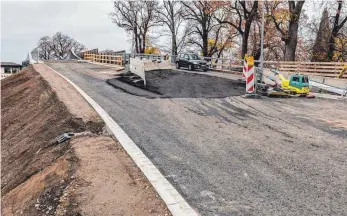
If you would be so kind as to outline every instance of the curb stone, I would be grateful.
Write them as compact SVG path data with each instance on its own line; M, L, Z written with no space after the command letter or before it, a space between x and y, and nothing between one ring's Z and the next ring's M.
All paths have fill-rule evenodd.
M130 138L112 118L108 114L106 111L79 87L67 78L55 70L45 64L45 66L59 75L74 87L86 100L95 110L100 116L103 120L109 129L136 164L144 174L159 195L165 203L168 208L173 216L200 216L184 199L179 193L160 172L156 167L134 142Z

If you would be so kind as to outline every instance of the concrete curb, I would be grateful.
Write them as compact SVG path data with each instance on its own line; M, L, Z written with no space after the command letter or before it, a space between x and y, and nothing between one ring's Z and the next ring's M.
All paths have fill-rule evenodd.
M79 87L67 78L58 72L48 66L45 63L44 65L48 68L58 74L74 87L87 101L91 105L104 121L106 125L129 155L144 174L160 196L166 204L168 208L173 216L200 216L184 199L179 193L160 172L152 162L146 156L141 150L129 137L114 120L110 117L106 111Z

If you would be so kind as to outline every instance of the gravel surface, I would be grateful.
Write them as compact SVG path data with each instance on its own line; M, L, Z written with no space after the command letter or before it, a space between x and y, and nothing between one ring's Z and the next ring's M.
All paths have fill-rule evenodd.
M118 89L120 89L129 94L150 98L160 98L164 96L145 89L144 87L140 88L127 83L119 80L118 78L113 78L115 79L110 79L106 81L108 84Z
M347 101L297 98L287 99L245 99L238 96L222 98L165 98L149 99L128 94L109 85L102 80L83 73L87 64L80 64L53 63L49 65L66 76L78 85L107 111L120 125L194 208L202 215L319 215L344 215L347 211L347 147Z
M144 88L151 92L156 93L165 97L176 98L217 98L222 97L235 96L244 94L245 88L242 84L234 80L227 79L219 77L209 76L199 73L189 73L181 71L173 70L155 70L146 72L146 80L147 84Z

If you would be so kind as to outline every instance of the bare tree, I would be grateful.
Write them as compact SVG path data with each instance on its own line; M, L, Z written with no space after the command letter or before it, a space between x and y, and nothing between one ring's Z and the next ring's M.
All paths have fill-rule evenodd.
M337 10L335 15L334 20L333 26L329 42L328 59L328 61L332 61L334 56L334 52L336 49L336 41L339 41L338 36L339 38L339 33L340 31L347 21L347 15L345 18L344 17L340 23L340 17L342 10L343 2L344 1L340 0L336 2L338 3L338 5Z
M60 32L56 32L52 37L46 36L40 38L37 49L38 49L40 57L40 59L46 60L55 59L65 59L68 54L69 51L71 50L77 53L80 52L85 49L85 46L69 36Z
M183 25L182 25L184 21L180 13L182 5L177 1L170 0L168 1L164 1L162 7L158 7L157 12L158 13L160 22L164 24L169 30L171 38L171 53L176 56L178 53L178 48L183 42L188 32L184 30L184 34L179 36L182 39L178 39L179 31L182 26L183 28Z
M85 47L84 45L78 42L66 34L60 33L62 32L58 32L53 35L51 40L53 53L53 56L58 59L65 59L68 54L69 51L71 50L75 52L79 52L86 48Z
M330 27L328 11L326 7L323 12L319 26L317 33L316 39L312 48L312 56L311 61L325 61L327 57L329 46L329 42L331 30Z
M120 27L126 29L124 30L133 35L133 41L135 44L135 53L144 53L146 46L146 41L148 38L148 34L150 29L155 26L159 24L158 16L155 9L159 6L158 1L115 1L114 6L115 12L110 14L113 21L115 23Z
M214 13L217 8L215 2L203 1L193 1L191 2L182 2L184 9L182 12L182 17L186 20L190 21L192 30L191 33L196 35L200 38L191 37L189 41L190 44L194 44L201 48L203 56L211 56L218 51L217 45L219 40L220 34L223 26L216 22L214 18ZM212 39L213 43L209 45L209 39Z
M39 58L43 60L48 60L52 59L53 50L52 47L52 41L50 37L48 36L43 36L45 37L41 37L38 43L38 47L37 48L39 52Z
M247 53L248 49L248 40L253 20L256 18L258 6L258 1L235 1L232 3L226 3L222 6L224 11L229 15L222 17L216 17L216 18L220 24L227 24L234 28L238 31L242 38L242 45L241 57L243 58L246 53Z
M305 1L288 1L288 11L284 10L280 11L276 14L277 11L283 2L276 1L272 4L268 4L266 5L271 6L270 13L268 16L272 20L275 25L276 29L281 33L282 37L281 39L285 42L285 48L284 61L295 61L295 55L298 39L299 21L303 6ZM284 19L280 18L280 19L277 18L279 13L283 13L281 17L287 17Z

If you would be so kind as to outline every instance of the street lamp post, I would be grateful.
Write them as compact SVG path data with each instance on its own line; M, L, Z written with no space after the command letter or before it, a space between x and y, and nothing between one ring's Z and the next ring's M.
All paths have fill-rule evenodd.
M262 17L261 34L261 48L260 65L260 73L261 71L260 78L260 82L262 82L263 74L263 69L264 53L264 9L265 5L264 0L262 2Z

